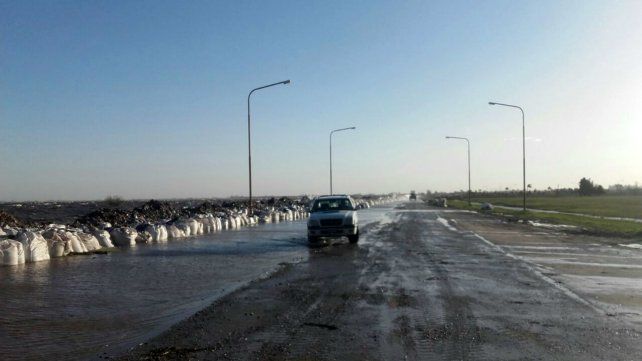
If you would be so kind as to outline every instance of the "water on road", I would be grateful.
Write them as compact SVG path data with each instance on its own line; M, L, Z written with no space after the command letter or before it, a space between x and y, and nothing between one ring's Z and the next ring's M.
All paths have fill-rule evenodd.
M107 255L65 257L48 262L32 263L16 267L0 267L0 353L3 359L83 359L107 350L122 349L136 345L213 301L217 297L276 269L280 262L289 262L308 257L305 235L305 221L296 221L220 232L215 234L162 244L140 245Z

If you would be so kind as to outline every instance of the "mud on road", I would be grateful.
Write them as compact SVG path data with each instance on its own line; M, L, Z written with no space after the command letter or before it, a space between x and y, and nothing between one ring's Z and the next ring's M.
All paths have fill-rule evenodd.
M283 269L268 279L258 281L218 301L128 354L123 359L173 360L178 359L245 360L400 360L404 359L487 360L561 359L594 360L620 360L637 359L642 351L638 327L617 317L609 317L572 297L562 288L554 286L521 260L509 257L471 232L461 232L445 223L439 212L411 202L362 229L362 240L356 246L345 243L310 250L309 260L301 263L283 265Z

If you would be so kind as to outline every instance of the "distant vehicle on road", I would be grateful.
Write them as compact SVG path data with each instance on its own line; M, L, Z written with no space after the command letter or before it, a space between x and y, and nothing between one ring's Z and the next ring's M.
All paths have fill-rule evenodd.
M413 191L415 190L411 191L409 199L412 200L417 200L417 196L415 191Z
M357 209L357 203L349 196L343 195L318 196L313 202L310 217L308 221L308 239L309 243L317 243L323 238L328 238L347 237L350 243L357 243L359 239L359 233Z

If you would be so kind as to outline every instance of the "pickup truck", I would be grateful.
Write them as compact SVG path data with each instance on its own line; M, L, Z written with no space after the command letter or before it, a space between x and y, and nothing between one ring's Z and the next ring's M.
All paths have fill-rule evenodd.
M344 195L332 195L328 196L320 196L314 199L311 209L311 213L307 223L308 231L308 243L317 243L323 238L330 238L347 237L350 243L357 243L359 239L359 233L357 209L357 204L350 196Z

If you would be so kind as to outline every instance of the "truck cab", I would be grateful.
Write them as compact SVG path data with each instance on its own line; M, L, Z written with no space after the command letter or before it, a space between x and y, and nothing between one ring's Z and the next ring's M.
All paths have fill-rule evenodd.
M308 239L309 243L318 243L323 238L332 238L347 237L350 243L357 243L359 239L359 233L357 207L357 203L349 195L328 195L318 197L313 200L307 226L308 226Z

